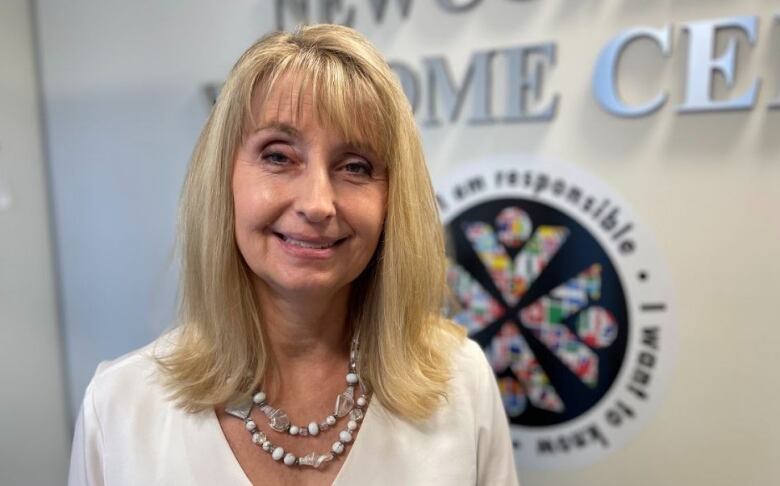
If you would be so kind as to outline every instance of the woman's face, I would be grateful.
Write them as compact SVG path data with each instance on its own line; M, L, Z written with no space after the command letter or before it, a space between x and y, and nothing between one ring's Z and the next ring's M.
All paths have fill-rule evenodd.
M253 104L254 116L259 121L257 129L245 137L234 162L232 184L235 212L235 235L240 252L257 278L258 289L270 289L277 293L319 294L325 296L345 289L364 270L376 249L385 218L387 197L386 167L370 151L350 145L331 127L321 125L312 110L311 95L303 89L300 112L296 111L298 87L282 79L261 109L258 102Z

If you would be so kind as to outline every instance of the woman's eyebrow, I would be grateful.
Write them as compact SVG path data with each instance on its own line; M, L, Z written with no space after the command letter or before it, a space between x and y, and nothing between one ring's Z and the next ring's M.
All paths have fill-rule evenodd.
M265 130L273 129L278 130L292 136L298 136L300 133L298 129L293 126L286 123L278 122L271 122L264 125L260 126L256 128L255 133Z

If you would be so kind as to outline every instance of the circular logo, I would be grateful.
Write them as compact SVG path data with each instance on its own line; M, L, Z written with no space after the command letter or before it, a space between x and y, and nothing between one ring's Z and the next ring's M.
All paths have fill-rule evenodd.
M482 346L492 366L511 427L518 465L529 467L555 467L587 464L622 444L640 428L658 402L658 396L669 362L674 341L668 280L653 245L625 203L597 179L566 165L515 160L504 158L469 165L437 185L437 196L448 239L448 282L453 293L449 313Z

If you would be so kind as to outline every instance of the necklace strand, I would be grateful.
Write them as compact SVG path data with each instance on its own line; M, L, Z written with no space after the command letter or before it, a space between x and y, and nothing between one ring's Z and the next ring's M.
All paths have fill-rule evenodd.
M337 396L333 413L318 423L314 421L304 427L291 424L288 415L283 410L272 407L266 401L266 393L260 390L238 402L230 403L225 409L226 413L242 420L246 429L250 435L253 443L271 455L272 459L283 462L286 466L305 466L317 469L345 451L359 427L365 414L364 410L368 404L368 394L359 378L356 363L358 341L356 337L351 344L349 370L346 376L347 389ZM296 437L315 436L335 425L340 418L349 416L345 429L340 432L338 440L333 443L329 451L324 453L310 452L304 456L298 457L271 442L266 434L257 428L257 424L251 417L251 412L256 406L268 419L269 425L274 431ZM355 386L359 386L362 393L360 397L354 400Z

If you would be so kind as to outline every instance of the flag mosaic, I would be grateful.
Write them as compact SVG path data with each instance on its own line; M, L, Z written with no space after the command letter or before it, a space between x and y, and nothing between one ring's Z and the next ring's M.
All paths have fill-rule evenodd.
M540 226L515 259L514 268L515 277L518 281L516 288L518 298L525 294L533 283L547 266L552 258L559 250L568 237L568 231L565 227Z
M517 303L521 291L518 287L523 287L523 281L515 278L512 263L505 249L498 240L495 232L490 225L482 222L465 224L465 237L470 241L475 252L491 276L493 283L502 295L507 304L511 306Z
M518 397L508 397L508 393L520 393L527 396L528 401L538 408L545 410L559 412L564 409L564 404L551 384L549 379L514 322L510 320L503 324L499 333L495 336L486 352L496 372L500 372L510 367L517 379L522 383L523 387L507 387L502 392L502 398L504 402L514 403L519 401Z
M588 295L598 295L600 280L600 266L594 265L550 292L551 297L543 296L521 310L519 314L522 324L542 342L573 372L585 383L591 386L596 385L598 378L598 356L577 338L562 321L588 304Z
M527 341L530 335L543 345L584 384L595 388L599 379L599 358L595 350L607 347L615 341L618 331L616 320L607 310L593 305L601 296L601 265L593 264L540 297L518 309L513 310L565 244L571 232L564 226L542 225L534 228L528 214L517 207L512 206L501 210L495 220L495 227L483 221L469 221L461 224L465 238L491 278L503 301L499 303L466 269L450 261L447 278L459 306L453 318L473 334L502 319L509 317L491 339L485 352L498 375L511 371L512 377L503 376L498 380L503 402L510 416L518 416L531 407L559 414L565 410L564 403ZM509 250L517 251L513 260L510 256ZM573 322L571 329L565 322ZM520 328L527 330L525 337Z
M532 231L532 225L531 220L527 213L519 208L514 206L503 209L496 218L496 222L499 241L507 248L517 248L528 239Z
M584 343L593 348L602 348L610 346L614 341L618 333L618 328L616 320L609 311L601 307L591 307L581 313L577 319L577 333L579 337Z
M449 260L447 271L447 280L450 288L456 298L455 305L460 304L459 308L450 313L455 321L466 327L470 334L481 330L504 314L506 309L483 288L481 284L459 265Z
M505 410L509 416L514 417L521 415L527 408L527 401L526 396L522 389L522 385L515 379L510 377L503 377L496 380Z
M479 259L490 274L494 284L502 295L507 305L511 306L515 305L545 268L552 257L556 254L568 235L568 229L560 227L541 226L533 235L518 254L513 262L491 226L483 222L474 222L464 225L465 233ZM530 223L526 223L526 227L530 227Z

